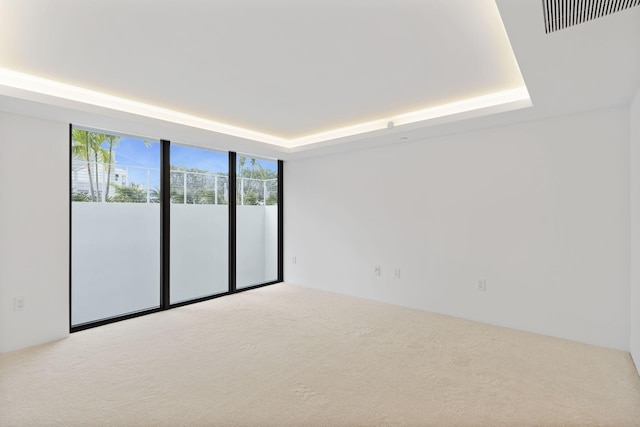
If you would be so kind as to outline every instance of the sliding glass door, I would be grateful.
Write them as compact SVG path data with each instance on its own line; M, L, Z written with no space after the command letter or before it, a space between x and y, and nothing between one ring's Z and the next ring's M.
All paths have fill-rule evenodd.
M71 273L72 279L71 322L73 326L124 315L160 306L160 235L160 208L158 195L160 182L160 145L158 141L147 140L82 129L74 128L71 135L72 153L71 190L72 240Z

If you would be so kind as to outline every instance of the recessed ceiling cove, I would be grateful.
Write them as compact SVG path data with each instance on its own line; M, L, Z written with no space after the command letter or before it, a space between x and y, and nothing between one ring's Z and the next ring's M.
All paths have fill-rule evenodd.
M318 143L386 129L391 121L394 129L404 126L427 126L431 121L469 117L473 111L486 114L530 105L529 96L494 0L381 0L319 1L267 0L229 1L119 0L0 0L0 92L18 96L19 91L40 92L52 98L64 98L287 147Z

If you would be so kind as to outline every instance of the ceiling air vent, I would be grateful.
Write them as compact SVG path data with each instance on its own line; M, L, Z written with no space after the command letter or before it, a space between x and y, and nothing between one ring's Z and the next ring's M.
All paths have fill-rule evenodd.
M547 33L553 32L610 14L621 11L630 7L640 5L640 0L542 0L544 12L546 34Z

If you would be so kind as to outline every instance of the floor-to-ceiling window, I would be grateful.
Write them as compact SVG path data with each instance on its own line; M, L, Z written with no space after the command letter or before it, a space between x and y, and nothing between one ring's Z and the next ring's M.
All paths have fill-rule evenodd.
M262 283L276 281L278 276L278 161L263 159L243 154L237 154L236 174L237 230L237 261L237 288L243 288Z
M228 154L220 152L185 146L172 143L170 151L171 170L170 175L171 192L170 233L170 300L172 304L216 294L228 292L228 243L229 199Z
M74 128L71 134L72 165L71 170L71 212L72 260L71 324L74 326L159 307L161 302L159 285L160 275L160 208L158 196L160 181L160 141L123 136L97 131Z
M162 140L128 136L112 132L70 127L71 155L71 331L232 293L282 280L282 162L229 152L223 152Z

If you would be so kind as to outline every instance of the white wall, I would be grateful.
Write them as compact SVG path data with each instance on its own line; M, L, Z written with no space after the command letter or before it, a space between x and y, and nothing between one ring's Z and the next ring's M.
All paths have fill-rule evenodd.
M264 255L265 269L263 278L265 282L274 281L278 278L278 224L278 209L277 205L264 206L264 228L263 232L265 237Z
M287 282L343 293L618 349L629 348L629 116L627 107L573 115L415 142L317 158L288 161L285 177L285 269ZM476 290L477 280L486 280L486 292ZM374 265L382 266L382 277L374 277ZM393 269L401 268L401 279L393 278Z
M236 214L237 226L236 242L237 270L237 288L242 288L266 282L275 281L277 277L277 206L237 206Z
M170 294L172 303L228 291L228 206L224 205L171 204L171 226L171 263L170 267L171 283L171 290Z
M68 125L4 113L0 112L0 353L68 336L69 326L68 262L69 247L68 204L69 172ZM23 297L27 300L23 311L14 311L14 297Z
M69 145L68 124L0 112L0 352L7 352L68 336L69 330ZM258 209L243 216L239 208L238 219L242 218L246 227L238 231L238 247L249 247L258 238L255 254L248 249L243 259L243 267L251 270L257 266L254 283L262 282L272 271L264 265L277 257L277 246L271 245L272 229L277 225L277 215L270 215L271 207L254 207ZM122 263L128 250L137 252L130 259L158 260L158 250L149 249L141 252L135 247L119 245L116 241L113 247L100 255L99 265ZM180 218L179 205L172 212L174 225L185 224L198 225L191 219ZM174 237L175 250L195 243L185 233L184 239ZM14 297L25 297L26 305L22 311L14 311ZM219 233L203 236L201 232L198 238L213 239L220 244L222 239ZM226 269L227 232L225 227L223 263ZM91 279L95 284L106 277L99 272ZM143 290L141 298L149 301L148 287ZM159 223L146 225L159 231ZM220 265L219 260L207 266L213 268ZM103 233L112 236L117 227ZM123 207L127 205L110 204L102 206ZM199 252L191 254L191 260L200 256ZM128 296L119 302L129 304ZM74 221L74 227L83 225ZM207 207L197 206L201 211Z
M631 128L630 141L631 184L630 189L631 211L631 264L630 309L630 351L640 375L640 90L638 90L631 105L630 114L630 120Z
M285 219L286 279L291 282L615 348L628 349L631 323L631 349L638 361L638 282L634 277L629 305L629 114L627 108L599 111L332 156L287 162ZM68 330L68 124L0 113L0 353L67 336ZM633 150L638 150L638 95L632 108ZM26 309L13 311L13 297L26 297ZM486 293L474 289L478 279L488 280ZM640 170L633 154L634 189ZM373 276L373 265L383 266L382 277ZM394 267L402 268L401 280L391 277ZM295 254L298 264L290 263Z
M264 208L261 206L238 206L236 213L237 230L236 237L236 253L237 275L236 280L238 289L263 282L265 264L264 255L265 240L264 225Z
M160 204L110 203L72 203L72 323L76 325L160 306Z

